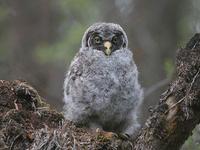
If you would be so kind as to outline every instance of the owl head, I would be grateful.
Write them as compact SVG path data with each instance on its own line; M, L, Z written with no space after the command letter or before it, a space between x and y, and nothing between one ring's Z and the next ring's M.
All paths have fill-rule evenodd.
M86 30L82 39L82 48L89 48L101 51L103 51L105 55L111 55L113 52L123 48L127 48L128 46L128 40L127 36L125 32L120 25L112 23L96 23L92 25Z

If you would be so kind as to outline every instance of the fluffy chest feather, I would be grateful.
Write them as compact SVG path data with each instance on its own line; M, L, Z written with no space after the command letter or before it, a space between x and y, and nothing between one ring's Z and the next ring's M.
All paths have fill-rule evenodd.
M105 115L112 115L115 113L124 113L132 108L133 103L134 105L134 95L132 95L135 87L135 82L137 74L137 69L132 59L132 53L127 50L119 50L110 56L106 56L98 51L89 52L84 54L86 62L83 65L83 72L80 78L82 85L82 100L84 103L87 102L92 110L96 113L105 113ZM112 109L112 113L106 114L106 109Z

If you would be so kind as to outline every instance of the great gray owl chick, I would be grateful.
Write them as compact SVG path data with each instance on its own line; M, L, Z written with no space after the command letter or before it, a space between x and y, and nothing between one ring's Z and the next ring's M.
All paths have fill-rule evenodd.
M104 130L120 133L126 133L132 136L139 125L137 118L138 109L141 103L143 95L143 91L138 82L138 71L132 56L132 52L128 48L128 40L126 34L120 25L112 23L96 23L89 27L86 31L82 39L82 45L79 51L76 55L71 64L64 83L64 103L65 101L64 110L66 119L71 120L78 124L90 127L100 127Z

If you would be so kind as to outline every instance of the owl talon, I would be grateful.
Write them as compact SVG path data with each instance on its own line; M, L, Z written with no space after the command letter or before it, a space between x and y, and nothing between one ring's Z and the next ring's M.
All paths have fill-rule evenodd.
M104 131L99 128L98 129L97 127L96 132L98 135L98 136L102 136L106 138L107 139L112 139L118 137L118 135L116 133L112 132L110 132Z
M126 140L130 140L131 136L130 138L130 135L129 135L125 133L126 134L118 133L117 136L119 139Z

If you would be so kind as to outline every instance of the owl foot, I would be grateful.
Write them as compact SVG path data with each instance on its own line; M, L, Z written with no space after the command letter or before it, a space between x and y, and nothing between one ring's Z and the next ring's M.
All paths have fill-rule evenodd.
M114 138L118 137L118 135L116 133L112 132L108 132L103 130L99 128L96 129L97 137L102 138L109 140L113 139Z
M123 140L127 141L125 140L130 140L131 139L130 135L129 135L125 133L118 133L117 136L119 139Z

